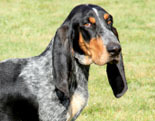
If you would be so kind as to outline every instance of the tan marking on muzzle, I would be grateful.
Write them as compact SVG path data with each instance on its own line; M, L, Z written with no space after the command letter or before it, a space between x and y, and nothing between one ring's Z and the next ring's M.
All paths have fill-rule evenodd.
M109 58L109 55L107 51L106 47L103 42L103 40L99 37L95 38L94 38L90 40L90 45L89 43L90 47L90 50L89 50L91 53L93 62L98 65L103 65L108 62Z
M96 19L93 17L89 17L89 19L90 23L95 24L96 23Z
M89 43L86 43L84 39L83 38L81 33L79 33L79 43L80 47L86 55L84 60L83 61L83 62L88 63L93 62L98 65L103 65L107 63L109 59L109 53L107 51L106 47L103 42L103 41L100 37L94 38L91 39Z
M86 55L91 56L91 54L89 50L89 44L85 42L82 36L81 31L79 34L79 45L82 50L83 50Z

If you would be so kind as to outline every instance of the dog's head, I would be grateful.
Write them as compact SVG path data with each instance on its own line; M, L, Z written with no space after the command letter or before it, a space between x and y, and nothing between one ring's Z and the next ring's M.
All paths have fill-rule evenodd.
M127 87L124 70L122 57L121 52L121 46L119 41L118 34L116 28L113 27L113 19L111 15L102 8L98 6L88 4L90 5L80 5L74 8L69 15L62 25L58 30L56 36L60 43L57 45L61 46L58 48L64 51L58 53L62 55L63 58L59 58L63 62L63 66L61 64L62 68L64 65L64 61L66 63L65 68L68 68L70 62L69 57L73 56L83 65L89 65L93 63L97 64L98 65L102 65L107 64L107 73L109 81L110 84L113 90L115 96L118 97L122 96L127 89ZM64 93L66 89L64 85L67 85L68 74L67 74L63 77L65 81L60 81L64 83L59 87L63 90ZM70 70L66 70L67 73ZM56 59L58 62L58 58ZM59 84L60 86L60 82L59 80ZM54 42L57 43L59 42Z

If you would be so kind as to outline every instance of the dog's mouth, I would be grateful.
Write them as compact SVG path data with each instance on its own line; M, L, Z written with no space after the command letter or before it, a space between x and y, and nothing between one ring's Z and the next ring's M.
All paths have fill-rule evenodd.
M109 63L113 64L117 64L119 61L120 60L115 60L115 59L109 62Z
M114 56L109 56L106 60L105 58L102 62L100 61L93 61L91 57L83 55L77 54L76 52L75 57L76 58L77 58L80 63L84 65L91 65L93 63L97 65L103 66L104 65L109 63L112 64L117 64L120 60L120 55Z
M118 56L112 56L110 57L110 61L107 63L116 64L120 61L120 55L116 55Z

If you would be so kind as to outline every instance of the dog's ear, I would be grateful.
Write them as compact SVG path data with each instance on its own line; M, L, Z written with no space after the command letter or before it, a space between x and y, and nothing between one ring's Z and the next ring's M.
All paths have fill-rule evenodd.
M123 60L122 54L120 54L120 60L117 64L113 63L108 63L107 66L107 73L108 79L112 89L115 96L115 97L119 98L120 97L127 91L128 87L127 88L127 83L125 75ZM119 42L118 34L116 28L113 28L112 30L115 35L117 36Z
M71 45L69 40L68 39L68 33L69 29L68 26L64 25L62 25L57 31L54 39L53 52L53 66L54 70L53 73L54 77L55 85L57 89L64 93L65 96L69 97L69 81L68 83L69 77L68 79L71 67L71 51L70 47Z

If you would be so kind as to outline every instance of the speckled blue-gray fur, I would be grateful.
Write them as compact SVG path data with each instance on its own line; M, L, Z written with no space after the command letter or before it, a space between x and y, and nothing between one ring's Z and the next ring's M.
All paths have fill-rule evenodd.
M80 5L74 8L61 26L57 30L55 35L44 52L37 56L29 58L17 59L10 59L0 62L0 121L75 121L82 111L87 104L88 98L88 84L89 68L92 63L99 65L103 65L107 64L107 70L108 80L114 94L117 98L122 96L127 90L127 85L124 70L123 60L121 52L121 46L119 42L118 34L116 28L112 24L112 16L108 13L102 8L98 6L90 4L83 4L85 5ZM106 15L106 17L102 16Z

